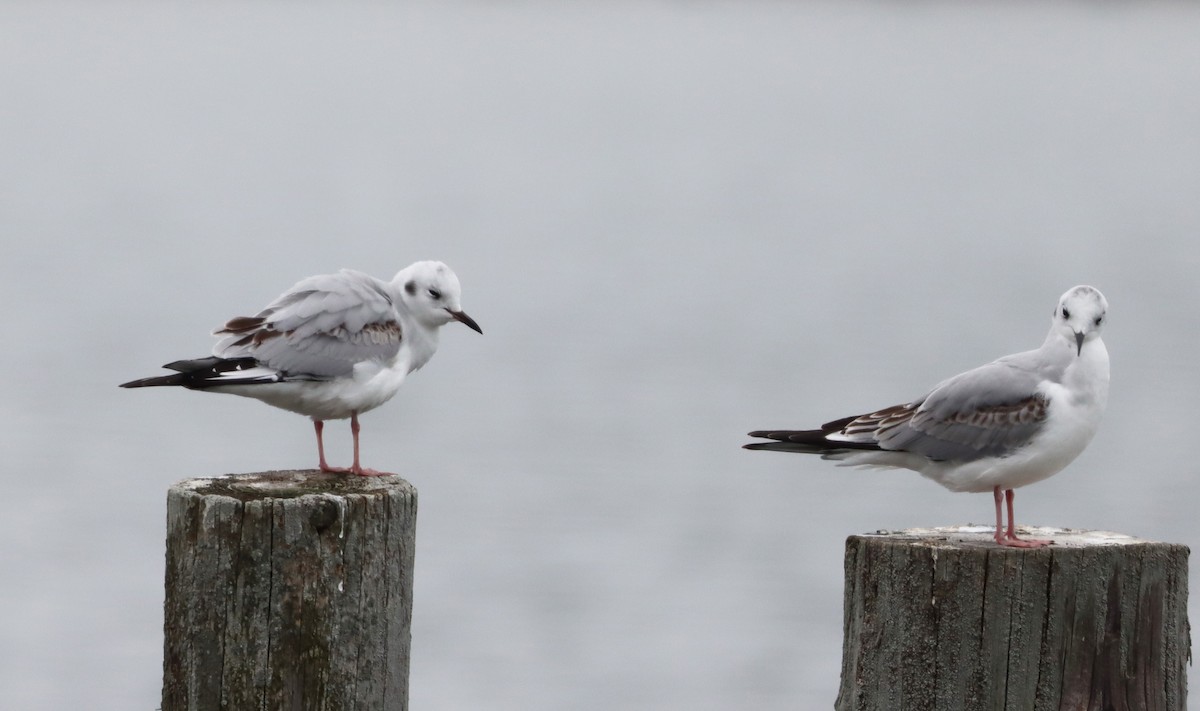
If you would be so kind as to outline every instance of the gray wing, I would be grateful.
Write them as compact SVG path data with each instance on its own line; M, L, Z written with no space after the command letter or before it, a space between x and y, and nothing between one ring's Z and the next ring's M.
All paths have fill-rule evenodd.
M389 360L399 352L402 334L399 319L393 302L384 284L373 277L353 270L343 270L334 274L314 276L302 280L253 317L236 317L214 333L225 337L214 347L213 354L222 358L252 357L264 365L291 374L330 378L349 374L356 363L369 360Z
M968 461L983 457L1008 455L1026 445L1041 431L1047 417L1049 402L1038 390L1038 385L1046 376L1032 368L1028 354L1017 354L964 373L942 382L921 400L856 418L845 424L839 434L850 442L872 440L883 450L912 452L939 461Z

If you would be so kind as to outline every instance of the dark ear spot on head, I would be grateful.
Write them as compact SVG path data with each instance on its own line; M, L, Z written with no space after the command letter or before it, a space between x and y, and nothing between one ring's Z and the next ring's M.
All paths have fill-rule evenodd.
M413 296L416 292L416 285L414 280L410 280L406 283L404 288L408 295Z

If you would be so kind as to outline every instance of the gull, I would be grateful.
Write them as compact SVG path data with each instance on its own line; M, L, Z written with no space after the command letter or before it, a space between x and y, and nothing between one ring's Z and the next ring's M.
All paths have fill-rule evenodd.
M316 435L320 470L377 477L386 473L360 466L358 416L383 404L395 395L407 376L427 363L437 349L439 328L455 320L482 334L480 326L461 309L461 287L454 271L439 261L419 261L399 271L389 283L353 269L309 277L295 284L253 317L235 317L212 334L221 337L209 357L176 361L162 366L177 373L125 382L120 387L180 386L184 388L243 396L312 418ZM326 463L322 436L324 421L349 418L353 440L353 466L335 469Z
M1043 480L1061 471L1081 453L1096 433L1107 402L1110 359L1101 337L1108 301L1097 289L1081 284L1063 294L1054 310L1048 335L1039 349L1010 355L945 380L915 401L829 422L814 430L761 430L748 435L773 441L747 444L744 448L817 454L840 465L911 469L955 492L993 492L995 507L995 540L998 545L1033 549L1053 542L1018 538L1013 515L1014 489ZM1002 528L1002 502L1007 502L1008 530Z

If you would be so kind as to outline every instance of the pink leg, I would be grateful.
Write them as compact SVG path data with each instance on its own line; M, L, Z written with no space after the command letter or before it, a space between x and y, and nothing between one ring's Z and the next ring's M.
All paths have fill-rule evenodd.
M314 420L314 428L316 433L319 459L319 470L328 473L349 473L350 470L346 468L338 468L329 466L326 461L323 444L323 434L324 422L320 420Z
M1003 541L1004 537L1003 532L1002 504L1004 498L1002 490L999 486L995 486L993 491L994 495L995 509L995 529L994 538L998 545L1004 545Z
M357 413L353 413L351 419L351 429L353 437L353 464L350 471L360 476L386 476L390 475L389 473L361 467L359 455L359 438L360 426L357 417Z
M1016 531L1014 512L1014 492L1011 488L1005 491L1002 497L1001 489L998 485L994 490L994 495L996 510L996 526L995 539L998 544L1002 546L1025 548L1039 548L1052 544L1052 540L1022 539L1017 536ZM1002 498L1007 502L1008 527L1006 532L1002 534L1001 503Z

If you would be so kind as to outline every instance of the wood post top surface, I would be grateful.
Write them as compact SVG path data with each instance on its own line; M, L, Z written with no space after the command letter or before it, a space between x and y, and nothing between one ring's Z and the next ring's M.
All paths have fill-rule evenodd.
M369 477L337 473L327 473L316 470L278 470L270 471L188 479L178 482L171 487L172 493L193 493L200 496L222 496L243 501L270 499L290 499L308 495L323 496L394 496L415 497L416 489L404 479L396 475Z
M883 539L898 544L954 549L987 548L1018 553L1024 550L1052 550L1058 548L1088 548L1102 546L1153 545L1186 547L1179 544L1165 543L1115 532L1105 531L1034 526L1019 526L1018 533L1024 538L1053 540L1053 545L1040 549L1003 548L994 542L994 526L969 524L957 526L912 528L900 530L883 530L855 535L850 538Z

